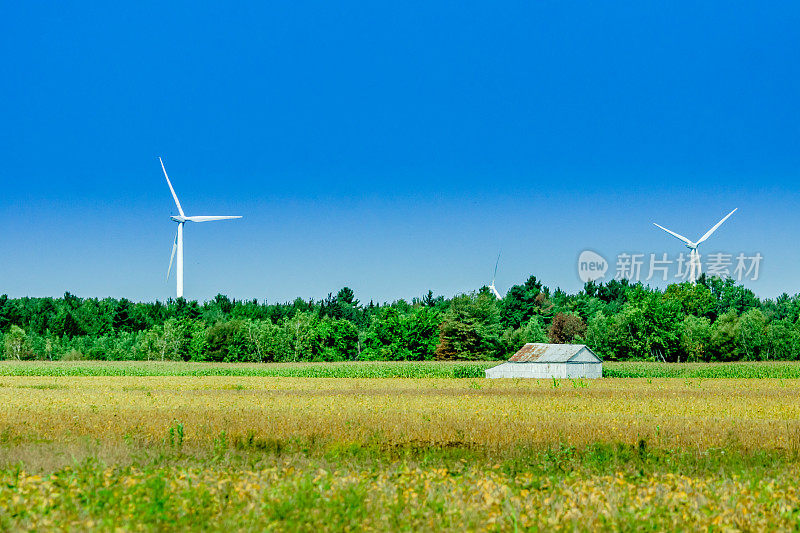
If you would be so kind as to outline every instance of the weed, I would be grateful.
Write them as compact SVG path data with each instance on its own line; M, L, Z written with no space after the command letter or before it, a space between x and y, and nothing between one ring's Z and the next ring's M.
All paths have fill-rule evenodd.
M167 436L164 443L169 446L169 448L180 451L182 449L184 441L184 425L176 420L172 424L168 429Z

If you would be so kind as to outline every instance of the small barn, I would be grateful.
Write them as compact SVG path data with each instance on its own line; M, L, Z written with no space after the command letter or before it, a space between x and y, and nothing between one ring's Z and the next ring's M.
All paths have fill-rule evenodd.
M506 362L486 370L486 378L602 378L602 359L584 344L563 344L527 343Z

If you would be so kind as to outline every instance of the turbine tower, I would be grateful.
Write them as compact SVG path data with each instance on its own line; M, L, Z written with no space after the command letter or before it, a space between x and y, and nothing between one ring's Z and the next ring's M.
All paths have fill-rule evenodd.
M502 299L501 295L500 295L495 286L495 282L496 274L499 262L500 254L499 252L497 258L491 285L490 283L489 288L496 297L498 300Z
M690 281L694 284L701 274L700 256L697 250L698 246L710 237L738 208L735 208L715 225L704 234L701 238L694 242L683 236L655 223L654 225L672 235L683 242L686 247L690 249L690 268L689 275Z
M184 212L167 174L161 156L159 160L170 190L180 215L169 217L178 224L176 235L172 250L167 276L167 280L171 272L172 264L177 252L176 277L176 297L179 298L183 297L183 231L185 222L204 222L243 218L240 216L210 216L206 215L196 216L185 216Z

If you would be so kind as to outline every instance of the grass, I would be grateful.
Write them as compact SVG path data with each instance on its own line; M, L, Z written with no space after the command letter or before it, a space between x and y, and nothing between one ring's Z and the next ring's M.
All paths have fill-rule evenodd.
M352 459L336 462L324 458L270 453L255 460L232 456L222 460L202 460L163 456L146 464L108 466L91 459L42 476L15 469L0 473L0 511L0 529L196 530L363 531L410 530L443 531L486 530L609 530L674 529L755 530L794 529L798 526L796 476L799 472L795 464L749 469L750 458L727 460L725 473L698 471L689 475L666 472L657 459L637 460L638 471L605 469L584 458L573 471L551 471L546 453L534 457L530 471L515 471L506 463L443 458L407 459L401 461Z
M564 444L582 446L598 442L634 444L644 438L654 447L682 449L688 446L706 448L726 446L735 441L747 449L763 448L792 450L800 448L800 380L692 379L515 380L457 379L379 379L145 376L139 377L0 377L0 403L5 407L0 423L8 435L25 439L26 434L57 443L79 434L113 443L127 434L149 445L158 444L176 419L186 428L185 445L206 446L224 430L230 438L254 435L286 442L303 438L317 442L381 443L386 446L419 445L504 447L519 445L544 446Z
M399 379L306 378L242 376L5 376L0 382L0 530L40 529L249 530L303 531L380 530L692 530L787 530L800 528L800 488L800 379L652 378L580 380Z
M331 378L483 378L485 370L500 363L500 361L442 362L366 362L274 363L197 363L142 361L82 361L76 362L56 361L52 362L34 361L0 361L0 376L206 376ZM800 362L755 362L699 363L606 362L603 366L604 377L617 378L683 378L700 379L723 378L765 378L800 379Z

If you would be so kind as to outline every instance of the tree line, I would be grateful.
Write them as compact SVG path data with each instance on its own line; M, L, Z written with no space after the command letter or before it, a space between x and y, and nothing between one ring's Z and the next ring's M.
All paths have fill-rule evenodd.
M586 343L606 360L712 361L800 359L800 296L784 294L775 299L762 299L729 278L703 277L696 283L673 284L663 290L623 280L587 284L576 295L558 289L552 291L534 276L511 288L500 301L486 287L448 299L430 292L419 298L380 304L361 304L347 286L323 299L275 303L231 299L223 295L202 303L181 299L143 303L120 299L80 298L67 292L62 298L0 298L0 348L5 359L76 360L166 360L248 362L375 360L505 359L527 342Z

